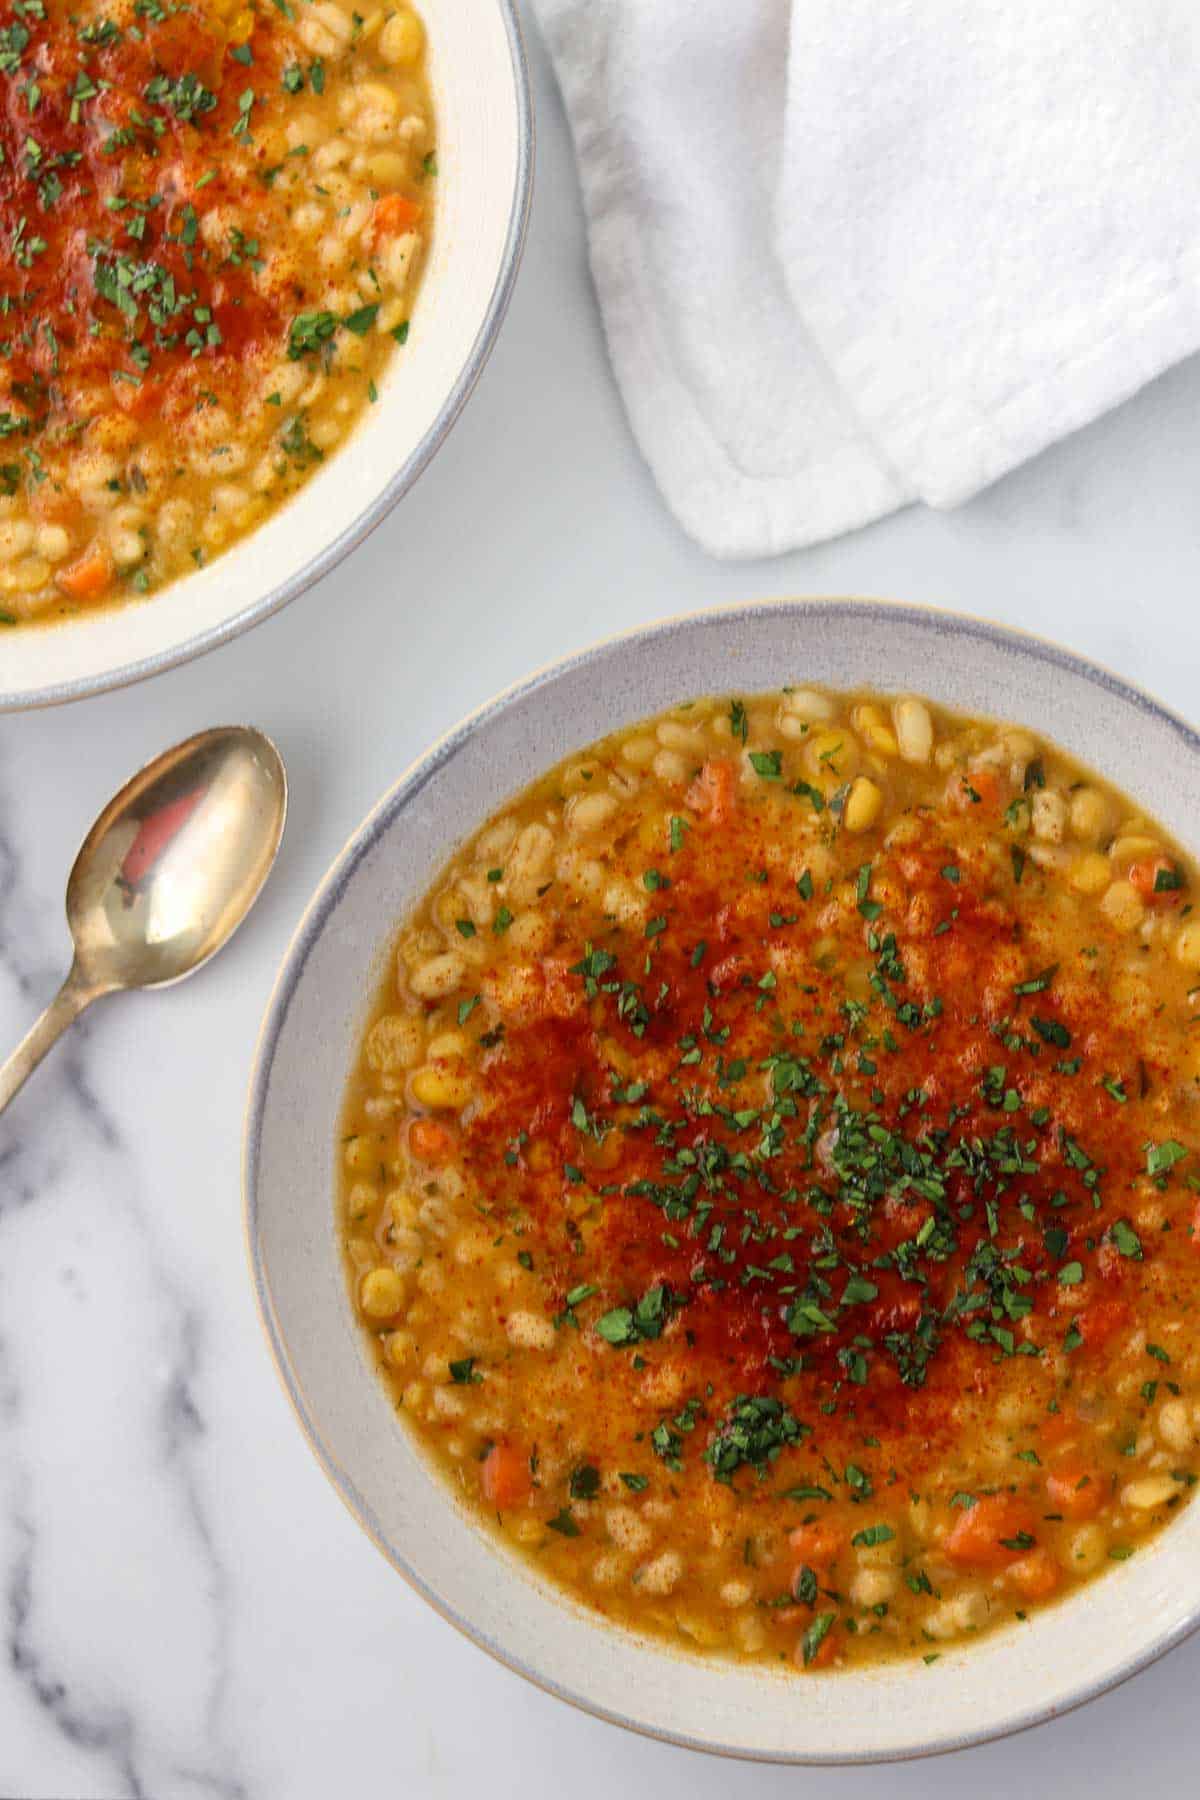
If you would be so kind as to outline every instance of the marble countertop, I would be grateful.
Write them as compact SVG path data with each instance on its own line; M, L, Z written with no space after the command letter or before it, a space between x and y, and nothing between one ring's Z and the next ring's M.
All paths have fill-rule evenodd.
M249 718L273 735L289 763L294 805L278 868L251 922L212 967L182 989L102 1005L33 1079L0 1127L0 1797L294 1800L376 1791L424 1800L446 1795L658 1795L896 1797L1051 1790L1062 1800L1191 1787L1200 1638L1104 1700L1027 1736L925 1765L829 1773L729 1766L624 1734L549 1700L461 1639L391 1574L322 1478L292 1419L266 1352L252 1303L241 1226L240 1141L245 1090L260 1018L281 955L309 893L361 815L427 741L506 682L605 633L687 607L795 591L891 594L965 608L1052 635L1118 669L1197 720L1200 661L1200 358L954 514L911 510L847 540L764 564L710 562L671 523L631 442L606 363L565 126L538 44L531 45L540 121L538 188L526 261L505 332L466 415L414 492L350 562L261 629L200 662L120 694L0 723L0 1042L14 1041L57 984L69 961L60 897L76 844L100 803L151 753L208 723Z

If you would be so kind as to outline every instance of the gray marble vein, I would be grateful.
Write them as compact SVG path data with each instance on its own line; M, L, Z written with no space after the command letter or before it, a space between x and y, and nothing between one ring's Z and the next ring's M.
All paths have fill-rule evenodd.
M198 1459L207 1431L201 1403L205 1338L203 1311L170 1263L141 1194L136 1155L89 1077L99 1029L84 1023L54 1053L0 1123L0 1587L6 1678L41 1722L93 1765L100 1793L140 1798L192 1793L246 1800L249 1792L227 1740L224 1720L231 1602L228 1579ZM11 835L0 831L0 1015L8 1028L46 1001L57 978L48 903L27 884ZM120 1647L135 1617L153 1614L155 1588L166 1607L161 1631L143 1648L174 1662L185 1682L164 1712L146 1707L146 1677ZM140 1608L122 1609L119 1586L98 1572L127 1548L123 1529L144 1519L156 1558ZM77 1462L68 1451L80 1405L93 1413ZM18 1793L18 1773L5 1770L5 1740L0 1735L0 1792ZM119 1604L82 1615L71 1607L115 1592ZM7 818L10 796L0 786L0 819ZM173 1616L187 1627L177 1640Z
M69 1742L102 1759L113 1770L114 1792L142 1800L147 1792L138 1774L136 1730L132 1714L126 1707L81 1701L51 1669L37 1649L33 1630L35 1553L38 1533L29 1513L14 1506L8 1521L14 1544L5 1590L5 1644L10 1667L31 1698Z

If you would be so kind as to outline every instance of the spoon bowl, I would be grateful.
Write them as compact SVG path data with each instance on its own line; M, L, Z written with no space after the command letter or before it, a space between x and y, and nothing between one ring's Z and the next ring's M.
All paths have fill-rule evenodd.
M131 779L102 811L81 845L68 882L66 908L79 974L98 992L123 987L162 987L187 977L221 948L252 906L272 866L282 834L287 804L286 778L281 758L270 740L251 727L232 726L207 730L164 753Z
M65 910L75 949L73 966L59 994L0 1071L1 1111L66 1026L93 1000L118 990L169 986L193 973L226 943L256 901L277 854L287 814L287 784L283 762L271 740L250 726L207 729L162 754L135 775L104 808L83 841L68 879Z

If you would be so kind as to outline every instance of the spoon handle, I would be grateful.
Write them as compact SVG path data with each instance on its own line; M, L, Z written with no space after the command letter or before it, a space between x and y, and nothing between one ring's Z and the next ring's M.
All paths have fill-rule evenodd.
M97 995L95 989L85 985L74 965L61 989L10 1056L0 1067L0 1113L4 1110L62 1033Z

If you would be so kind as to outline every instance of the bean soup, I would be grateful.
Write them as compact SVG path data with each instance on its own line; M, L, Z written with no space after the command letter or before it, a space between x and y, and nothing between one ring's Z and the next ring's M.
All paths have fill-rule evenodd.
M608 1619L718 1654L785 1660L809 1672L905 1655L935 1661L945 1646L1028 1616L1142 1547L1186 1502L1200 1470L1200 1007L1200 930L1193 865L1130 800L1025 729L957 716L915 697L811 690L697 701L613 736L557 767L477 832L404 925L347 1091L339 1216L354 1304L397 1409L465 1502L547 1576Z
M283 502L346 437L409 330L412 295L428 239L437 166L421 19L407 4L356 7L326 0L0 0L0 227L5 249L0 296L0 626L50 620L150 592L209 560Z

